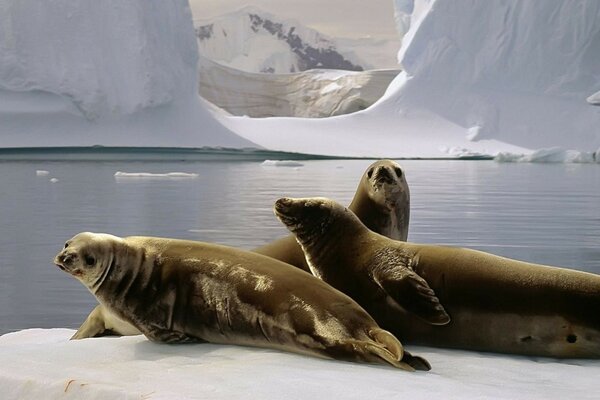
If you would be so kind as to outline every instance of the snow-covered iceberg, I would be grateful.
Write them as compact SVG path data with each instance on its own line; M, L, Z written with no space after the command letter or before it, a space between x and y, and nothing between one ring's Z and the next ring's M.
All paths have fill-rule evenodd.
M404 35L398 58L403 71L390 86L382 99L363 112L318 121L295 119L252 120L237 118L222 118L223 122L237 133L268 148L309 152L333 155L391 157L455 157L463 154L496 155L501 152L528 154L533 149L556 147L592 152L600 146L600 114L595 107L590 107L586 99L600 88L600 3L594 0L572 0L560 2L454 0L396 0L397 20Z
M67 329L32 329L0 336L0 394L3 400L22 399L181 399L201 398L220 399L254 398L259 399L307 399L311 398L376 399L430 399L434 398L453 399L596 399L598 391L596 379L600 371L599 361L581 360L557 361L549 359L536 359L427 348L410 348L413 353L426 357L432 363L432 371L410 373L387 367L317 359L273 350L208 344L188 345L164 345L151 343L142 336L89 339L78 341L67 340L75 332Z
M41 2L30 0L5 0L0 3L0 147L77 146L104 145L109 146L258 147L233 134L217 122L200 103L197 94L197 49L189 6L186 0L167 0L158 2L109 0L100 2L94 0Z

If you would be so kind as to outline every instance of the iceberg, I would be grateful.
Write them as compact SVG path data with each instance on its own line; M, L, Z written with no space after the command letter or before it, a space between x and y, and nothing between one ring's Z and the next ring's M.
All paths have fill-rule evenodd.
M260 147L235 135L218 123L201 103L196 92L198 55L189 6L186 0L169 0L153 3L140 0L125 2L114 0L99 2L93 0L45 2L26 0L5 0L0 5L0 147L22 147L91 146L170 146L193 147L211 146L234 147Z
M403 72L396 77L380 100L362 112L320 120L273 118L258 120L221 117L221 121L239 135L268 148L313 153L342 156L452 158L447 149L464 149L459 152L494 156L502 152L529 154L534 149L554 147L590 152L600 147L600 113L585 100L600 87L600 51L600 3L593 0L573 0L562 2L447 0L396 0L395 5L399 31L404 34L398 57Z
M600 372L600 362L591 360L576 360L560 361L411 346L411 351L428 359L432 365L432 371L410 373L383 366L324 360L274 350L210 344L170 345L152 343L142 336L94 338L77 341L67 340L75 331L68 329L30 329L0 336L0 390L3 400L76 398L81 399L189 399L193 398L234 399L240 398L275 399L339 398L350 399L404 398L417 399L443 398L448 399L537 399L560 398L597 399L596 378Z

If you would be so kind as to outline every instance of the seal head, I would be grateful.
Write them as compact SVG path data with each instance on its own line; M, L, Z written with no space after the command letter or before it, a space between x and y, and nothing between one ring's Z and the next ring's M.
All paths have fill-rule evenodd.
M375 242L364 241L361 248L350 245L343 238L349 237L353 238L370 235L382 236L369 231L351 211L335 202L326 198L280 198L274 205L275 214L294 235L304 252L309 266L313 274L351 297L373 314L383 308L390 311L386 314L394 314L393 309L405 310L413 313L430 324L443 325L449 322L450 318L434 293L425 280L415 273L411 267L412 258L400 252L389 252Z

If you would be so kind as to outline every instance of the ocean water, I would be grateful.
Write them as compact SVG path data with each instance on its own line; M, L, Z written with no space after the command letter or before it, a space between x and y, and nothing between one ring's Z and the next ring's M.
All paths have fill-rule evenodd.
M164 236L214 242L250 249L286 234L286 230L273 215L271 206L278 197L327 196L347 204L351 199L362 174L371 161L364 160L304 160L301 167L267 167L256 161L131 162L123 161L86 162L10 161L0 162L0 334L31 327L78 327L97 302L78 281L53 266L52 259L68 238L81 231L107 232L121 236L134 235ZM411 219L409 241L470 247L517 259L600 273L600 166L593 164L504 164L491 161L412 161L402 161L411 190ZM116 171L161 173L180 172L199 174L195 179L116 179ZM36 170L47 170L49 175L37 176Z

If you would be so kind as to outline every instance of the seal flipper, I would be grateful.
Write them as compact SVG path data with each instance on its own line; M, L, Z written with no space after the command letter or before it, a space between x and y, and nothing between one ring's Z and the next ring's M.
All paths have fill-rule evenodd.
M408 352L405 351L403 356L402 361L414 368L416 370L427 371L431 370L431 366L429 362L425 359L419 356L414 356Z
M413 313L420 318L429 323L435 325L444 325L450 322L450 318L434 292L429 286L426 281L409 268L401 266L395 266L392 268L387 266L385 267L376 269L373 274L374 281L382 288L391 299L407 311Z
M109 333L105 325L100 306L98 304L94 309L87 318L82 324L77 331L69 340L78 340L88 338L104 336Z

